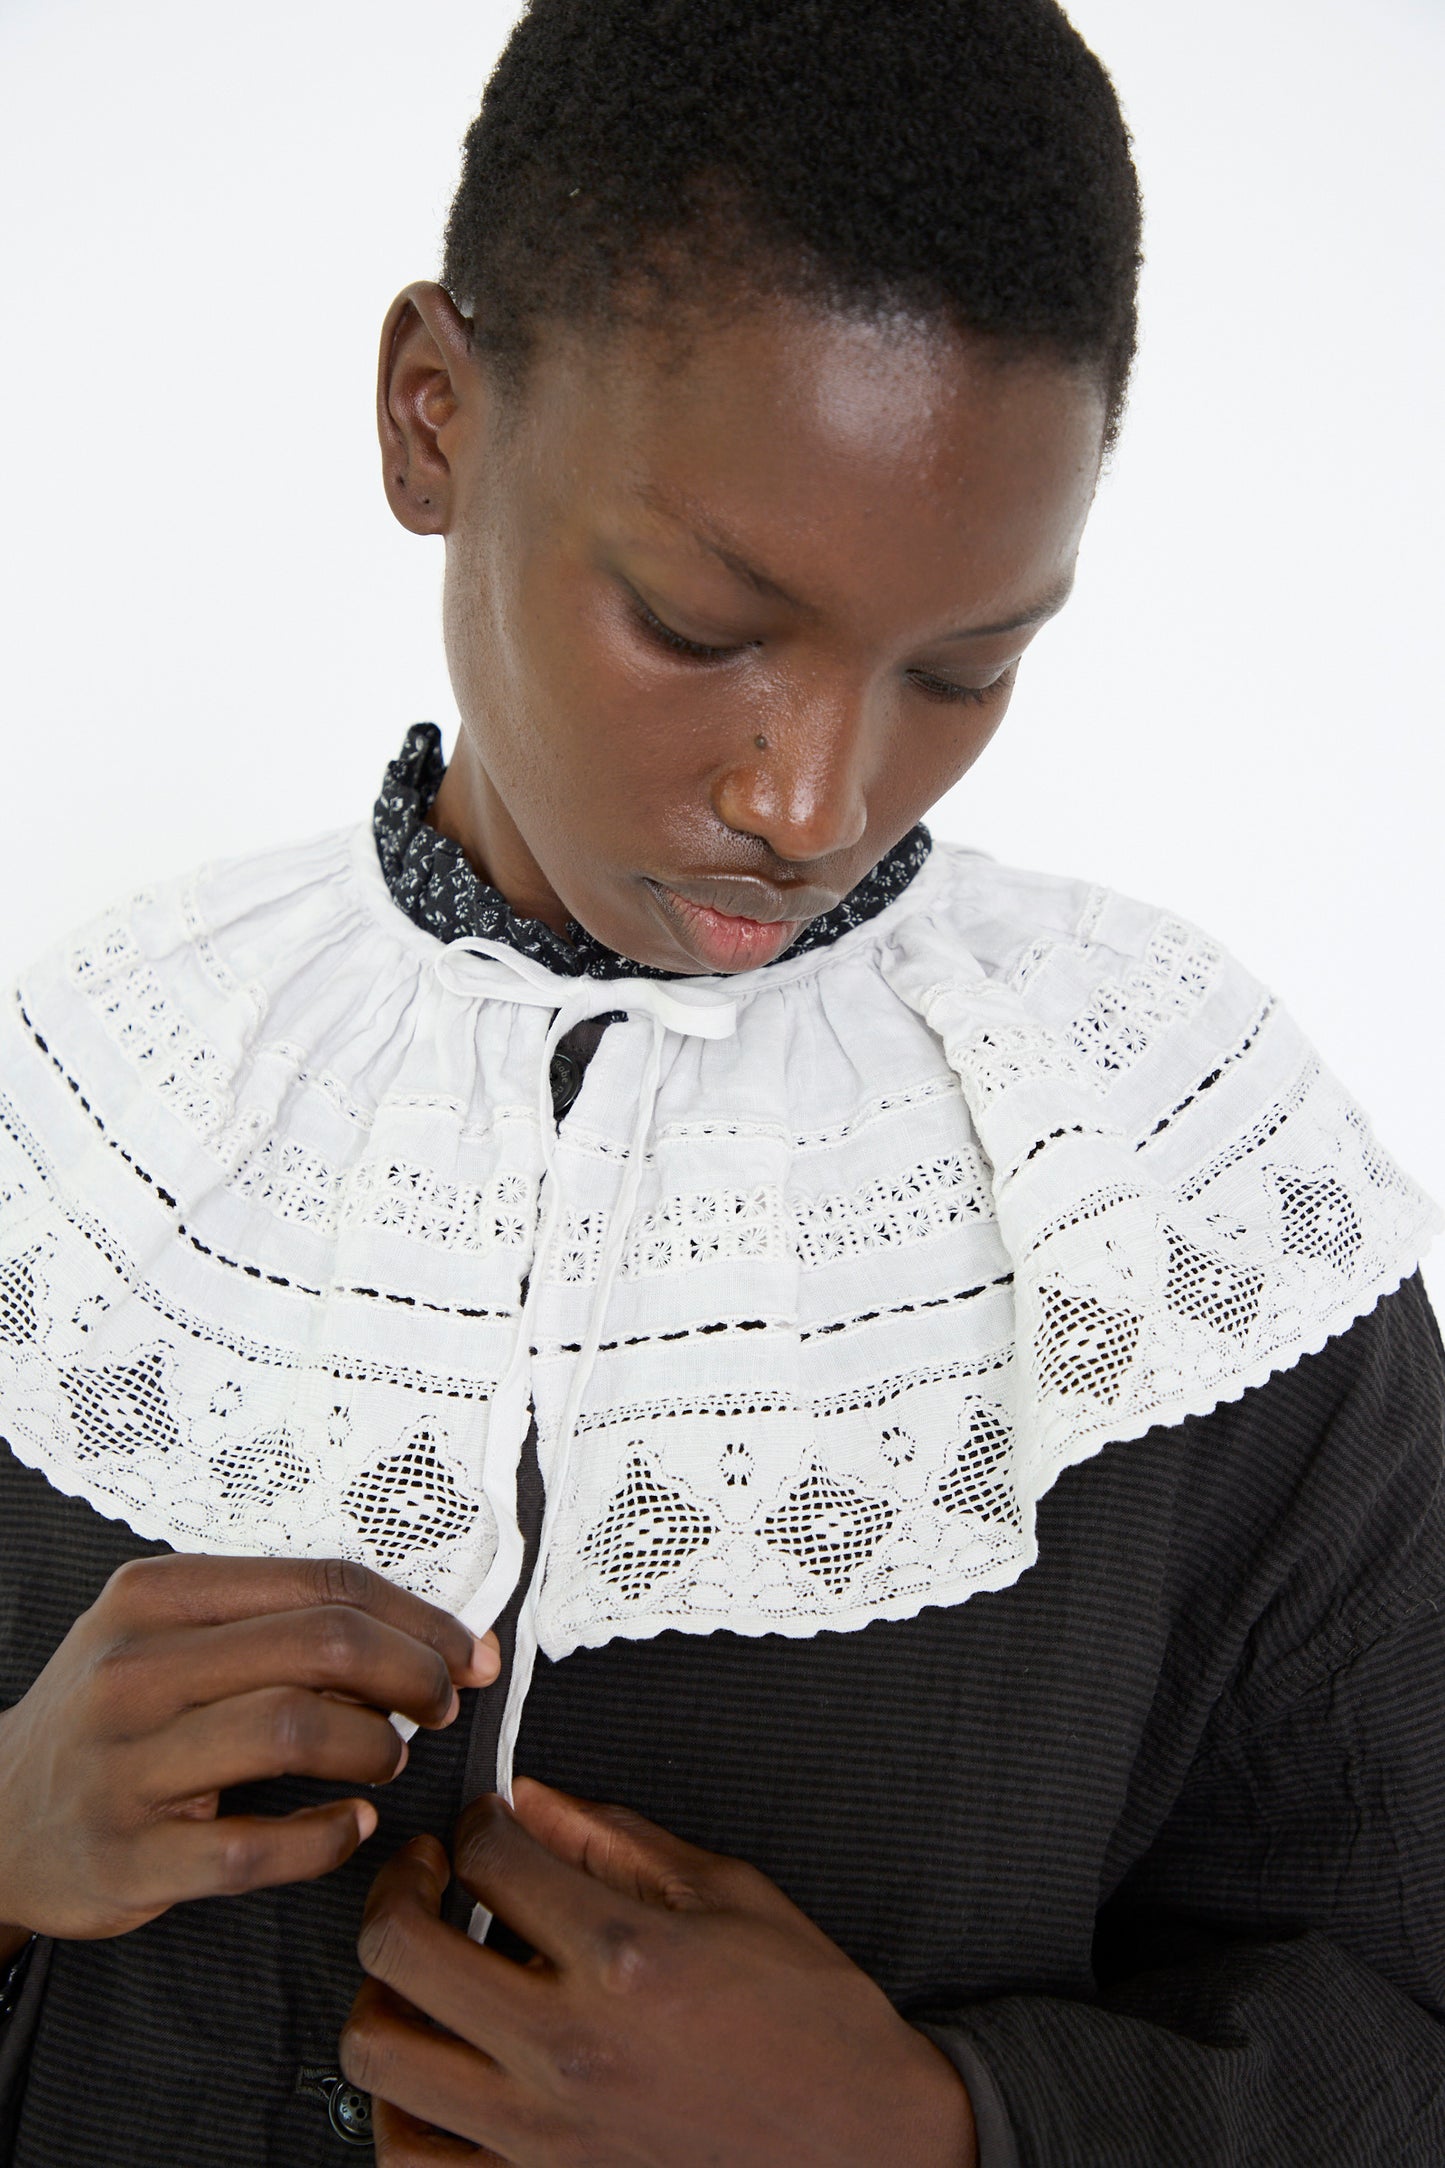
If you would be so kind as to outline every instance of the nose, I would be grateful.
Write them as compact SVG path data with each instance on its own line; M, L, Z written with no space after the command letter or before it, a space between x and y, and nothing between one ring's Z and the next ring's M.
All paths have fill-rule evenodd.
M713 809L729 829L760 838L778 860L797 863L825 858L855 847L866 832L868 819L866 782L870 734L863 696L823 698L816 693L809 700L781 699L765 721L765 744L749 736L745 752L729 760L716 778L712 795Z

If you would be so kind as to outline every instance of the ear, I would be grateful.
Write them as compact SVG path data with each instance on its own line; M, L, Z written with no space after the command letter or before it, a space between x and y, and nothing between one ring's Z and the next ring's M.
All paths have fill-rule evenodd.
M444 288L433 282L417 282L402 291L389 309L381 336L377 398L378 426L387 499L401 524L416 534L446 533L451 521L456 478L447 451L456 452L458 417L482 396L481 371L471 349L469 327Z

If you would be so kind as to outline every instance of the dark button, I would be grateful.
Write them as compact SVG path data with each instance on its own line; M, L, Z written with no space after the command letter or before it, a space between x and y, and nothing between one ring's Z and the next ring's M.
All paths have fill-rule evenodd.
M583 1075L583 1066L574 1055L559 1049L552 1056L549 1072L549 1078L554 1115L560 1118L574 1102L580 1089Z
M372 2102L368 2094L342 2080L331 2090L328 2105L329 2120L334 2131L352 2145L372 2144Z
M304 2064L297 2071L296 2092L325 2102L331 2130L349 2146L370 2148L373 2142L372 2105L368 2095L348 2082L334 2064Z

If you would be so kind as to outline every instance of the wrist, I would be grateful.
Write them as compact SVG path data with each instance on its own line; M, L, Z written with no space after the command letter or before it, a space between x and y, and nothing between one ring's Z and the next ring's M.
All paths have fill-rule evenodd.
M970 2094L962 2077L944 2053L922 2033L915 2034L922 2053L919 2060L919 2080L911 2101L914 2138L908 2157L919 2168L977 2168L977 2135Z

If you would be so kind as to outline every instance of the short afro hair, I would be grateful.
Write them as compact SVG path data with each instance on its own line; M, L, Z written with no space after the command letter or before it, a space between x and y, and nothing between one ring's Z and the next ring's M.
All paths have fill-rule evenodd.
M496 66L466 141L463 174L447 225L443 282L472 325L475 347L520 382L542 322L613 325L636 311L638 281L672 307L706 299L709 274L744 292L786 293L864 313L904 312L1094 371L1105 395L1108 443L1117 431L1136 343L1141 212L1128 135L1109 76L1053 0L530 0Z

